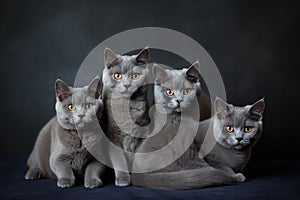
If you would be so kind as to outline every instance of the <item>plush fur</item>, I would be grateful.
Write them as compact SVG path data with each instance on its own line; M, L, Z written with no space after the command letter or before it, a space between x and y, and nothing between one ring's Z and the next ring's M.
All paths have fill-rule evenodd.
M78 133L81 130L88 129L90 125L99 123L96 114L102 113L103 105L102 101L99 97L101 93L101 82L100 78L95 78L89 85L81 88L73 88L68 86L61 80L57 80L55 84L56 98L56 116L49 121L42 129L39 134L33 150L28 159L27 163L29 168L24 179L31 179L50 178L57 179L57 186L61 188L75 186L75 178L84 178L84 185L88 188L92 188L102 186L102 182L100 178L105 168L105 166L95 159L94 159L83 145Z
M147 47L137 54L132 56L115 54L112 50L106 48L104 53L105 67L103 71L103 81L104 85L103 98L105 106L104 117L106 126L105 131L111 142L129 152L134 152L140 141L139 137L141 133L146 134L148 133L146 126L150 122L150 118L148 116L147 91L147 84L149 80L149 70L147 64L150 58L150 53ZM123 171L115 170L115 185L120 186L126 186L131 183L129 171L131 170L132 158L129 154L125 153L127 169ZM114 169L120 168L119 164L119 160L111 160Z
M196 62L187 69L177 70L164 70L157 66L154 67L154 73L156 78L155 91L155 96L154 129L159 131L153 135L155 136L145 139L137 151L139 153L155 152L173 142L176 144L165 150L165 153L154 155L148 154L140 159L136 155L135 164L137 171L147 173L138 173L132 174L132 181L133 185L141 186L160 189L184 189L199 188L217 185L231 184L244 181L244 176L241 174L232 174L220 168L215 168L209 165L204 159L199 157L200 147L203 141L199 141L193 140L197 133L199 116L196 109L195 105L197 98L196 92L200 89L200 75L198 70L199 64ZM172 157L177 158L175 161L171 160ZM174 142L175 137L180 137L175 141Z
M211 165L220 168L225 168L233 173L241 173L249 160L253 146L257 143L262 133L262 116L265 105L263 98L252 105L248 105L243 107L239 107L229 104L218 98L215 101L215 115L211 120L207 120L200 123L200 127L197 136L196 140L200 142L204 143L203 147L200 152L200 157L204 157L207 162ZM228 127L232 127L232 132L228 132ZM211 126L209 126L212 120Z

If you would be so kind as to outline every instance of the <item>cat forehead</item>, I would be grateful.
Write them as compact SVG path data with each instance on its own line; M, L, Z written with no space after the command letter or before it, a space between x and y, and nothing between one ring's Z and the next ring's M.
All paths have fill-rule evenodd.
M225 121L234 125L239 126L246 124L255 123L255 121L250 118L248 113L248 109L247 106L245 107L232 107L226 114L226 116Z
M183 89L183 87L190 87L191 85L191 83L187 80L185 75L186 71L186 69L178 70L169 70L167 69L165 70L168 76L162 84L162 85L171 89Z
M130 73L134 73L132 72L138 73L142 73L145 69L139 66L138 66L131 64L127 65L121 64L119 65L118 65L114 67L109 69L110 73L123 73L121 74Z
M121 61L116 65L108 69L111 73L125 73L136 72L140 72L140 73L146 68L136 65L135 61L134 56L122 56L121 59Z
M245 108L243 107L239 107L231 105L232 106L230 106L228 111L226 111L226 118L237 118L235 119L242 118L244 115L245 117Z
M125 64L132 64L136 56L132 56L124 55L119 58L121 58L121 62Z
M95 97L91 96L92 95L88 93L87 88L88 87L83 87L85 88L73 88L72 91L72 95L65 100L64 102L76 104L80 104L88 102L92 102L96 101Z

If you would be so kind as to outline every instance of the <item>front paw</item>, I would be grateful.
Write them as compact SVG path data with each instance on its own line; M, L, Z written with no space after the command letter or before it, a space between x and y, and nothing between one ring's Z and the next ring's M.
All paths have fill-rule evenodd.
M234 178L236 182L245 182L246 178L242 173L238 173L234 175Z
M125 177L120 177L116 178L115 183L116 186L125 187L123 186L128 186L132 183L131 182L130 176L123 176Z
M86 180L85 179L84 186L87 188L95 188L103 186L103 184L100 178L92 178L94 179Z
M26 173L25 177L23 177L27 180L31 180L40 179L42 177L42 173L39 169L35 168L30 168Z
M59 180L58 178L57 185L57 186L62 188L71 187L75 185L75 179L64 178L60 178Z

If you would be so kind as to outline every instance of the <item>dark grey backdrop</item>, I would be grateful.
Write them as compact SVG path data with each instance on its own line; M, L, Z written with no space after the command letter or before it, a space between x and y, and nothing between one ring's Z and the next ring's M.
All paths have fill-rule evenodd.
M242 105L253 102L265 95L267 106L264 119L265 126L263 136L255 150L254 157L258 159L267 158L299 158L300 141L299 126L299 87L300 83L299 74L299 25L300 6L294 1L219 1L215 0L203 1L65 1L58 0L49 1L21 1L9 0L0 2L0 49L1 96L0 101L1 111L0 154L29 154L39 130L54 114L54 94L53 85L56 78L60 77L69 83L73 83L78 69L81 63L86 56L94 47L107 38L122 31L133 28L150 26L170 28L188 35L200 43L209 53L219 68L225 83L228 98L231 103ZM169 59L168 64L179 64Z

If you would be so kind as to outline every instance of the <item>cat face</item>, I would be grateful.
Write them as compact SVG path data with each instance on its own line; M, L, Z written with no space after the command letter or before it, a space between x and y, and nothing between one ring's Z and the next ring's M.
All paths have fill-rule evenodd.
M55 84L56 98L57 100L55 105L58 121L63 128L68 129L72 129L83 128L86 124L97 121L96 112L97 114L98 109L103 108L103 104L101 99L99 99L101 92L101 82L100 78L95 78L89 85L81 88L73 88L66 85L63 81L58 79Z
M257 141L259 137L261 132L262 120L262 116L265 106L264 99L262 99L252 105L248 105L243 107L238 107L228 104L219 98L215 99L215 117L214 130L215 136L219 144L227 148L232 148L238 150L240 150L247 146L253 145Z
M104 91L106 92L113 93L113 98L126 98L131 97L134 92L139 88L144 85L147 81L149 70L147 66L148 60L149 62L150 54L148 48L141 50L137 55L129 56L123 55L125 56L118 55L112 52L110 49L106 48L104 54L105 68L103 71L103 75Z
M155 102L161 106L165 109L167 113L181 112L181 110L189 107L193 102L196 98L196 93L200 88L200 74L198 71L200 63L196 62L188 68L184 68L180 70L173 70L163 69L157 65L154 65L155 85Z

